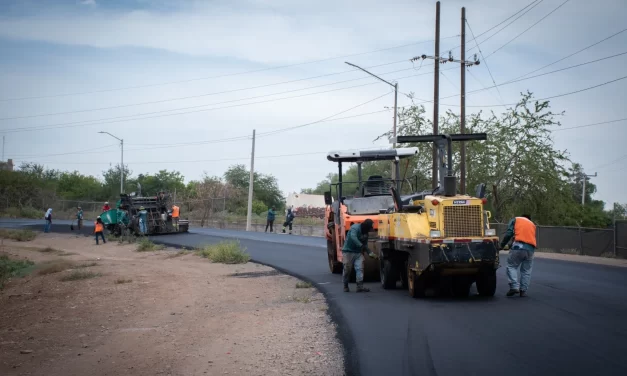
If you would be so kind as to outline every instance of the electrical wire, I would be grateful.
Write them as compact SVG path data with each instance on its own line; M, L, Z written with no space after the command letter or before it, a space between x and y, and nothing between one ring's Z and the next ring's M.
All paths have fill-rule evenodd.
M484 58L483 53L477 42L476 46L478 49L481 57L488 71L493 83L495 88L496 88L500 98L501 102L503 102L503 98L497 86L491 71L487 63L487 60ZM473 36L474 39L474 34L470 25L468 21L466 19L465 21L468 26L472 36Z
M119 144L111 144L105 146L83 150L77 151L67 152L54 154L36 155L19 155L21 154L16 155L12 154L12 156L17 157L25 158L26 157L43 157L58 156L67 155L78 154L95 153L99 153L101 152L96 152L93 150L100 150L112 147L113 146L119 146Z
M229 108L265 103L314 95L315 95L373 85L381 83L378 81L369 83L318 92L304 94L296 96L292 96L248 103L239 104L228 106L173 113L163 114L165 112L177 111L177 109L158 111L100 119L51 124L35 126L14 128L2 130L3 133L7 133L28 131L67 128L101 124L106 124L156 118L172 116L184 114L203 112ZM395 78L395 80L399 80L429 74L427 73L412 75ZM211 104L206 105L186 107L188 108L194 108L210 106ZM162 115L139 117L134 116L152 115L150 114L160 114ZM408 70L412 70L410 67Z
M506 46L525 33L529 30L537 25L541 22L559 9L564 5L570 1L571 0L565 0L564 2L550 12L535 23L528 28L526 29L522 32L518 34L513 38L500 47L498 48L485 58L484 57L484 62L486 61L485 60L493 55Z
M607 121L594 123L576 126L570 127L561 128L553 130L551 132L555 132L567 130L578 129L588 127L613 123L619 122L627 120L627 118L620 118L622 119L618 119Z
M59 97L74 96L125 90L144 88L197 81L228 77L229 77L285 68L310 64L357 56L385 51L428 43L434 40L429 40L427 41L417 42L381 49L365 52L309 61L279 66L265 68L241 72L220 75L196 78L183 80L164 82L152 84L131 86L109 89L79 92L38 96L24 97L6 98L0 99L0 102L36 99ZM458 35L446 37L440 39L449 39L458 37Z
M189 96L150 101L96 108L50 113L9 117L0 118L0 121L12 120L50 116L54 116L89 112L124 108L182 100L192 99L247 90L251 90L290 83L348 73L358 71L358 69L354 69L341 72L311 77L300 79L245 88L222 91ZM369 77L358 78L302 88L275 93L257 96L210 104L211 105L221 104L244 100L253 99L305 90L343 83L368 79ZM370 68L406 62L406 60L399 61L367 67ZM409 68L379 74L383 75L410 70ZM186 107L178 109L187 109L195 107ZM208 106L203 105L197 107Z

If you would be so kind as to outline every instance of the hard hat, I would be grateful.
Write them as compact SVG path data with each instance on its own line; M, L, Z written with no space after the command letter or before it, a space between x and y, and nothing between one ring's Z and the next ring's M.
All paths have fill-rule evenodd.
M142 206L141 205L139 209L141 210L145 210L146 209Z
M101 219L101 217L99 216L97 216L97 219Z
M106 203L105 201L105 204L109 204L108 200Z

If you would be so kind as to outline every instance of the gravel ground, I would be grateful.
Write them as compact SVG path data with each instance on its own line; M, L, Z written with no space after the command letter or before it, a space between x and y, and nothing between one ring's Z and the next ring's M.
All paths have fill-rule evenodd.
M92 238L61 234L41 234L33 241L21 243L3 241L0 252L33 260L37 266L64 263L66 268L97 273L94 278L63 282L60 278L72 274L70 269L42 276L36 271L23 278L13 278L0 294L0 375L223 375L344 375L343 354L323 296L313 288L296 288L297 279L280 273L271 268L251 263L236 265L213 264L193 254L183 254L171 249L154 252L136 252L134 245L119 245L113 242L96 246ZM41 252L47 246L58 251Z

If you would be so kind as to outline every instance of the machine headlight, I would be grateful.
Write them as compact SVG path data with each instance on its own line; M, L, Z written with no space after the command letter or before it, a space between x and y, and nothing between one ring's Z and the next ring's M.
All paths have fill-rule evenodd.
M430 237L433 238L440 238L441 236L441 232L437 230L431 230L430 233Z
M496 236L496 230L494 229L486 229L485 232L485 236Z

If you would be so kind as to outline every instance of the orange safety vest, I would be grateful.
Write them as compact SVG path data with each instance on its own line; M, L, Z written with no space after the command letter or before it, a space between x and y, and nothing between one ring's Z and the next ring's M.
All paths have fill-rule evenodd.
M179 216L179 207L177 206L173 206L172 209L172 217L174 218L178 218Z
M104 228L103 224L96 221L95 224L95 230L96 234L98 232L103 232Z
M522 242L536 247L536 227L534 223L528 219L524 217L516 217L514 229L514 240Z

